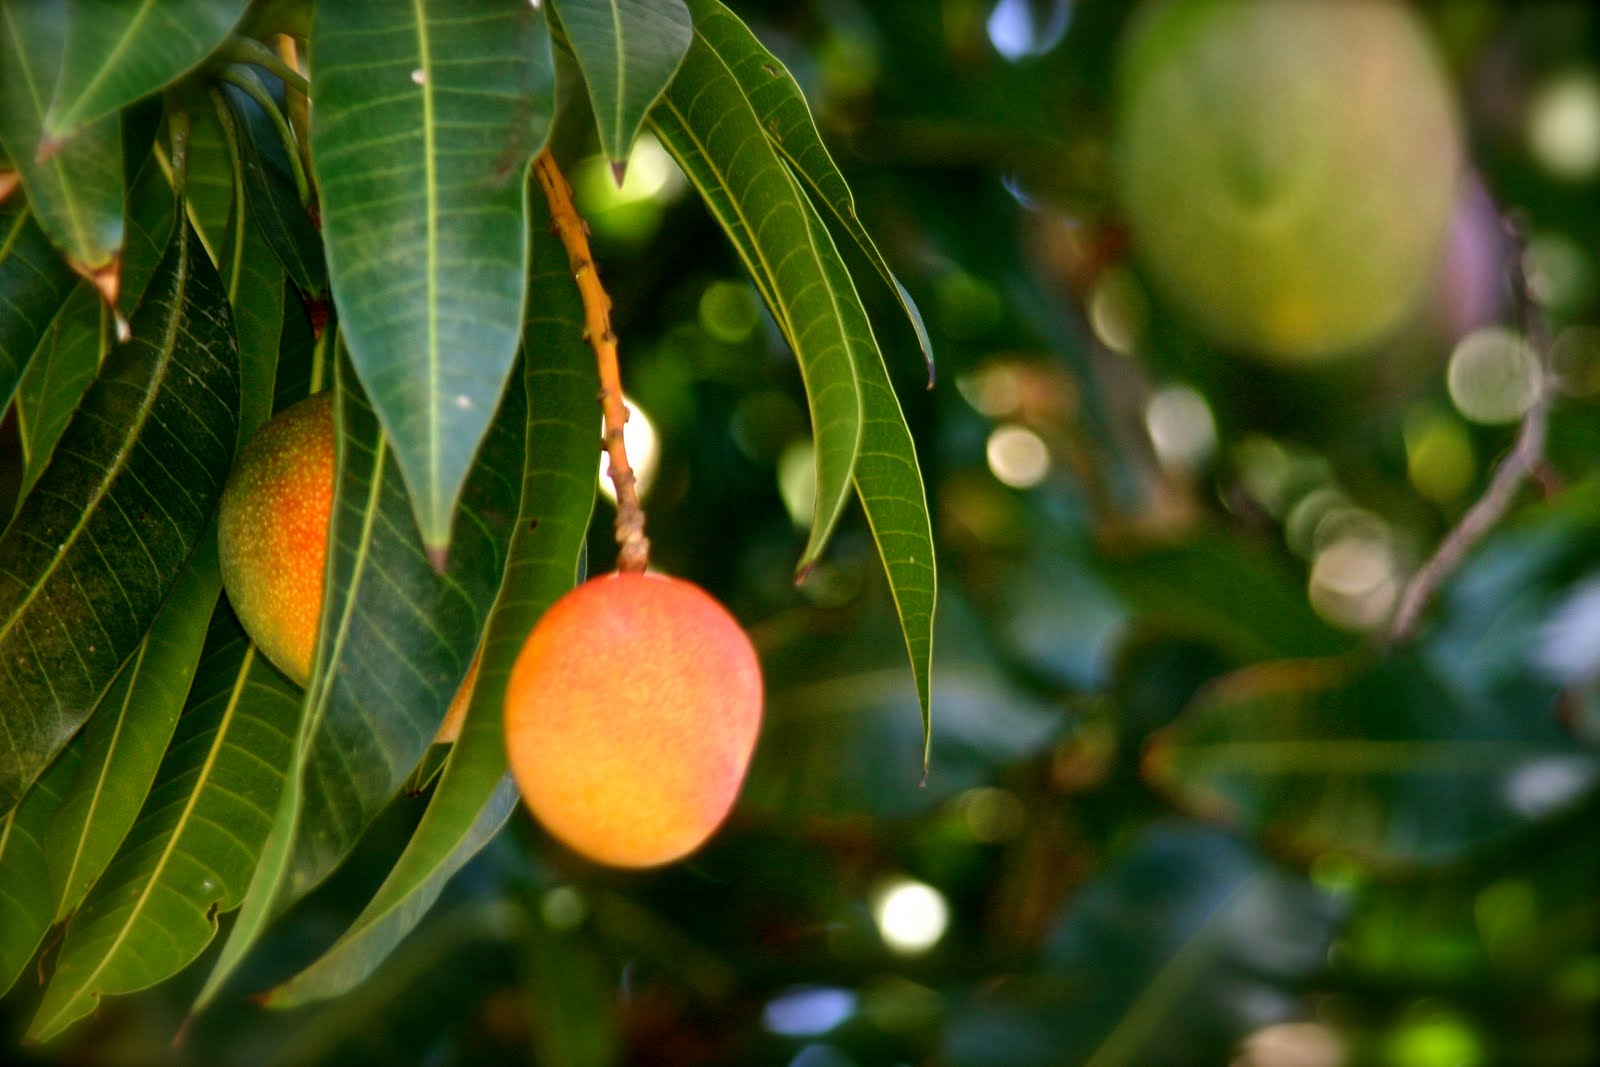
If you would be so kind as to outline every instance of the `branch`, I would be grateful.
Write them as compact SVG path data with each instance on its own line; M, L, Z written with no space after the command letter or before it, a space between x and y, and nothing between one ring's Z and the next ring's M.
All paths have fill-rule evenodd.
M1526 242L1521 222L1511 217L1503 222L1512 242L1512 259L1507 271L1525 338L1539 358L1539 383L1532 402L1524 414L1513 446L1494 472L1482 496L1463 515L1427 561L1406 583L1387 635L1391 644L1403 643L1413 636L1423 613L1439 586L1457 569L1466 555L1508 512L1522 483L1542 469L1549 414L1556 384L1551 361L1547 324L1529 293L1525 265Z
M549 203L552 225L566 248L585 311L585 338L595 350L601 387L599 396L604 418L603 446L609 458L608 472L616 491L618 509L614 532L619 548L618 571L641 573L648 567L650 543L645 535L645 516L639 502L636 479L627 457L623 429L629 415L623 399L617 352L617 338L610 324L609 312L611 303L601 283L588 244L587 227L572 203L571 188L547 149L535 159L535 173Z

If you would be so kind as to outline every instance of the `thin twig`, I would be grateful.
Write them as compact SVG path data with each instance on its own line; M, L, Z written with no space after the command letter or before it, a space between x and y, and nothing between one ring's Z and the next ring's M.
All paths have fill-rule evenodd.
M1475 544L1505 517L1524 481L1539 472L1543 465L1549 413L1557 383L1551 362L1547 323L1528 290L1525 261L1526 244L1521 223L1508 217L1504 224L1511 241L1512 260L1508 266L1509 281L1527 344L1533 349L1539 359L1539 378L1532 402L1524 414L1512 448L1496 468L1482 496L1471 505L1422 567L1408 580L1387 633L1391 644L1403 643L1413 636L1423 613L1440 585L1455 571Z
M535 161L535 173L549 203L552 225L567 250L570 265L581 295L585 313L585 334L596 355L601 388L599 397L604 417L603 446L609 458L609 474L617 495L615 534L619 548L618 571L642 573L649 564L649 542L645 534L645 517L639 501L635 475L629 463L624 442L624 426L629 415L623 399L617 352L617 338L610 324L610 301L600 281L587 240L587 227L573 205L571 188L547 149Z

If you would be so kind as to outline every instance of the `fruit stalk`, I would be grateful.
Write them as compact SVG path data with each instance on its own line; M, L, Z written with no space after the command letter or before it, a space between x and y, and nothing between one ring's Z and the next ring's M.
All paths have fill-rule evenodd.
M624 426L628 417L621 385L616 335L610 324L610 300L601 283L587 242L587 225L575 209L570 186L547 149L535 159L535 173L548 202L552 226L566 248L585 311L585 337L596 353L601 389L599 396L604 418L603 446L609 459L608 471L617 495L617 515L614 528L619 550L617 570L628 573L643 573L649 565L649 543L645 533L645 517L639 501L635 475L628 460L624 439Z

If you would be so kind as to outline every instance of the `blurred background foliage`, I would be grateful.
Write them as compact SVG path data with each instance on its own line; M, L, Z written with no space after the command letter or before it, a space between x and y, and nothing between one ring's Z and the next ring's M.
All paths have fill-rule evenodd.
M1600 10L1585 2L1514 4L1453 0L1415 7L1460 110L1468 163L1444 248L1418 309L1361 355L1298 366L1241 357L1198 334L1141 265L1113 177L1118 52L1136 6L1105 0L743 0L736 8L801 81L868 226L923 309L939 360L931 389L909 333L886 326L884 341L921 453L942 554L932 768L922 788L916 694L869 534L857 511L804 587L788 581L810 511L809 437L797 369L726 243L659 146L640 143L619 192L597 154L573 174L616 307L658 565L704 584L750 624L768 672L768 717L751 780L730 825L691 861L649 874L611 873L574 860L520 818L453 884L434 914L371 982L349 997L283 1016L240 1003L214 1009L168 1046L206 966L150 993L112 1000L63 1047L23 1051L48 1062L694 1064L1176 1065L1470 1067L1600 1063L1600 843L1595 834L1600 701ZM1415 639L1392 648L1384 634L1405 581L1484 490L1528 403L1517 400L1541 364L1522 345L1502 269L1519 258L1557 377L1544 457L1508 515L1441 587ZM315 956L354 917L423 809L402 798L335 878L295 908L252 959L246 982L263 989ZM610 560L609 521L596 522L590 551L597 566ZM8 1002L8 1028L30 1017L27 995ZM881 323L897 323L888 294L871 291ZM1507 238L1500 213L1515 212L1525 240Z

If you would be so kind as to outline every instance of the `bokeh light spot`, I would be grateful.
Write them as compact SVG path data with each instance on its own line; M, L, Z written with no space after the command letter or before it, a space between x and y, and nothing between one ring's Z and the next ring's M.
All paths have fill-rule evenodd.
M1420 410L1408 417L1403 433L1406 450L1408 478L1423 497L1438 503L1447 503L1461 498L1471 486L1476 474L1476 460L1473 447L1465 426L1457 419L1443 412Z
M1554 78L1538 91L1530 106L1528 133L1531 150L1540 163L1554 174L1567 179L1584 179L1600 169L1600 80L1592 69L1567 73Z
M857 1002L857 996L850 990L831 987L801 987L784 992L767 1003L762 1013L763 1023L768 1031L784 1036L803 1037L822 1035L833 1029L854 1014Z
M941 939L949 922L948 906L943 896L932 886L911 879L901 879L886 885L875 895L873 914L881 936L886 945L895 952L912 955L927 951Z
M760 307L756 295L749 284L744 282L718 281L708 286L701 297L698 310L699 322L708 335L722 342L736 344L748 339L758 326L760 319Z
M633 400L625 396L624 403L630 413L622 434L629 462L634 472L639 496L643 500L653 483L659 460L659 437L651 420ZM614 504L616 500L615 488L609 473L609 459L603 452L600 461L600 492Z
M996 843L1008 840L1020 833L1026 822L1026 809L1021 799L1008 790L992 787L985 787L968 790L957 799L957 805L967 830L974 840L985 843Z
M1395 1067L1477 1067L1484 1062L1484 1051L1478 1037L1468 1025L1454 1013L1433 1009L1403 1023L1389 1033L1385 1046L1385 1062Z
M1327 621L1351 630L1372 630L1387 620L1398 595L1398 580L1392 551L1387 539L1367 532L1351 531L1330 541L1318 551L1312 566L1309 592L1312 605Z
M1095 282L1088 298L1088 317L1091 328L1099 341L1114 352L1128 354L1136 350L1145 332L1149 311L1147 300L1138 282L1127 268L1113 268L1104 272Z
M1037 485L1048 473L1050 466L1049 451L1043 440L1030 429L1016 424L1007 424L996 428L989 437L986 447L986 458L991 471L1003 483L1014 488L1023 489Z
M558 931L569 931L580 925L587 915L587 904L580 892L572 886L557 886L544 894L540 902L540 914L547 926Z
M1492 326L1471 332L1457 344L1449 359L1446 376L1448 391L1455 406L1468 420L1489 425L1514 422L1524 414L1533 403L1542 384L1542 373L1537 356L1520 336L1502 327Z
M1054 0L1046 6L1026 0L999 0L992 10L986 24L987 34L996 51L1009 60L1016 61L1048 51L1061 41L1069 27L1073 10L1073 0Z
M1187 386L1173 385L1156 390L1147 404L1145 412L1146 428L1159 461L1167 468L1186 471L1198 469L1213 455L1217 443L1216 426L1209 406L1200 393Z

